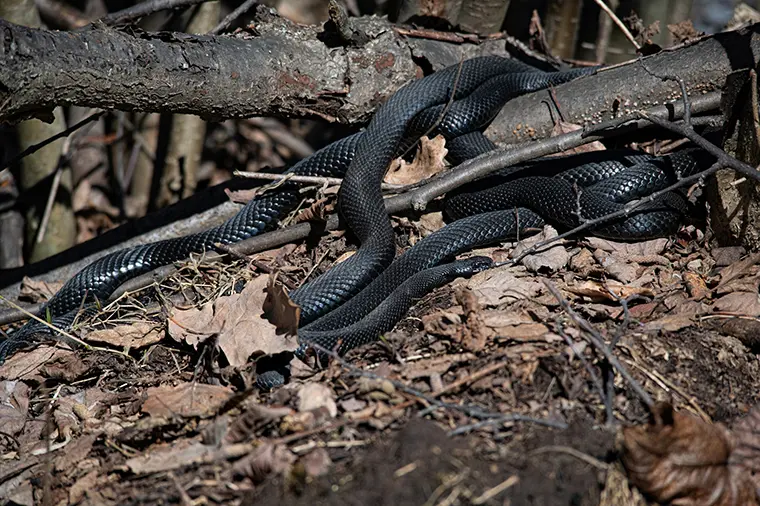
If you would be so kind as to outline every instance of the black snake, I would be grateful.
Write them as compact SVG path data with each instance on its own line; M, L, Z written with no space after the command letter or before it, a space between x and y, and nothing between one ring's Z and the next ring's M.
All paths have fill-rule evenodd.
M458 220L429 236L395 260L394 233L384 207L380 183L388 164L429 131L442 134L447 140L451 160L456 163L495 148L482 133L509 98L590 74L595 69L578 69L562 72L542 72L515 60L492 56L475 58L424 77L402 88L379 108L366 130L333 143L293 166L288 172L300 175L344 177L339 194L339 211L361 243L356 253L321 276L293 291L290 296L301 308L299 339L303 347L311 343L343 352L367 342L393 327L415 298L459 276L467 276L490 266L490 260L479 257L451 262L454 256L474 247L506 239L522 229L540 227L544 219L569 227L615 210L705 166L704 156L693 150L658 159L638 152L601 152L536 162L503 170L487 182L476 182L459 190L446 201L446 214ZM275 190L254 199L226 223L201 233L115 252L92 263L65 284L46 305L43 314L49 314L55 326L70 326L73 314L85 303L107 299L120 284L138 275L187 257L190 253L213 249L216 243L229 244L249 238L274 226L281 215L295 207L300 199L299 185L288 181ZM669 193L624 219L596 228L599 235L637 239L671 234L678 227L685 202L679 194ZM0 344L0 362L19 348L36 343L35 336L49 331L46 326L32 320Z

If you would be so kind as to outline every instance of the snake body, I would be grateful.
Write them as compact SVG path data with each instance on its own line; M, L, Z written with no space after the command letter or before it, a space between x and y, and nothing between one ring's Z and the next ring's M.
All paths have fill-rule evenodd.
M353 256L290 294L301 309L300 343L334 349L339 342L341 353L376 338L378 333L391 329L416 298L456 277L473 275L491 264L483 258L449 261L467 249L508 238L523 229L539 227L545 219L566 227L616 209L673 179L675 172L690 173L703 165L693 153L662 159L629 152L571 157L506 169L488 182L475 182L447 200L446 211L450 218L461 218L429 236L395 260L394 233L384 207L379 185L390 160L404 153L421 136L432 129L446 137L451 160L455 163L495 148L481 133L509 98L589 74L593 69L578 69L565 72L543 72L513 60L496 57L480 57L440 71L405 86L379 108L366 130L335 142L295 165L288 172L300 175L345 177L339 193L339 210L362 245ZM237 215L218 227L193 235L149 244L113 253L93 262L66 283L44 308L56 324L69 325L73 311L94 300L106 300L123 281L213 247L215 243L231 244L266 231L300 201L299 185L289 182L249 202ZM684 203L680 195L670 195L648 204L642 212L595 230L601 235L634 239L673 233ZM0 362L46 328L33 320L0 344ZM528 168L531 176L520 178ZM584 216L572 212L578 208Z

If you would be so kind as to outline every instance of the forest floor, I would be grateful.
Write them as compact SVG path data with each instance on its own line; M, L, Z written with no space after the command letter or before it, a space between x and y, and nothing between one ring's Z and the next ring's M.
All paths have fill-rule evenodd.
M354 245L337 231L313 246L300 243L226 262L189 261L169 279L106 307L97 323L83 322L79 331L95 349L44 346L15 355L2 366L0 493L17 504L513 504L648 504L626 475L633 462L646 465L636 484L673 480L659 465L709 459L719 477L694 476L692 469L671 468L681 483L713 489L728 469L726 459L709 454L711 446L738 438L735 427L757 403L760 366L756 354L759 308L760 256L735 247L709 249L703 233L690 226L674 238L627 244L591 238L555 244L515 265L496 268L438 290L421 300L384 340L351 352L343 363L334 361L325 369L311 369L295 358L290 383L269 393L255 388L256 367L287 359L295 341L278 333L260 312L272 271L288 285L326 270ZM395 219L400 246L407 246L441 225L439 213ZM536 237L476 252L501 260L554 231L548 227ZM649 424L650 412L661 414L669 431L665 440ZM29 283L25 296L43 298L58 287ZM655 452L654 463L635 450L644 447ZM646 407L652 401L670 403L676 415L666 406ZM654 436L654 450L641 441Z

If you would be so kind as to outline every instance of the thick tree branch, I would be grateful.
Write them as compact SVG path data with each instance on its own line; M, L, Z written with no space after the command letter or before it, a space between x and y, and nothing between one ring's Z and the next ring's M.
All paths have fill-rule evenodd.
M739 69L755 68L760 57L760 23L742 30L721 33L701 39L691 44L662 51L655 55L605 69L595 74L563 85L552 90L556 99L556 106L549 90L516 98L508 103L486 133L494 142L512 144L547 136L557 120L561 118L568 122L589 126L678 99L681 94L678 83L662 81L657 75L677 75L683 80L690 96L695 97L708 92L722 89L729 74Z
M47 118L55 105L78 105L112 109L195 114L208 119L259 116L314 117L346 123L362 122L398 88L416 77L418 70L413 58L416 39L404 39L387 21L377 18L356 18L355 28L367 34L369 42L360 47L335 47L332 40L338 35L327 32L320 26L296 25L275 15L268 8L260 7L251 30L223 36L191 35L177 33L126 31L101 26L74 32L59 32L26 28L0 20L0 121L10 122L33 116ZM492 52L503 46L503 41L493 40L480 44L469 42L434 42L447 50L439 52L443 58L456 62L484 50Z
M67 33L27 29L0 20L0 31L4 42L0 47L0 121L16 121L30 116L47 117L54 106L72 104L92 107L193 114L212 119L255 116L315 117L351 124L364 122L394 91L418 75L417 62L435 70L479 54L506 54L503 40L437 40L410 35L379 18L352 18L353 26L367 35L370 41L358 47L337 47L338 35L318 26L299 26L282 19L260 6L252 30L228 36L192 36L187 34L128 32L102 27ZM607 120L672 100L678 95L677 85L659 81L633 61L553 89L564 120L584 124ZM723 33L646 58L646 67L658 73L669 72L683 77L691 95L720 89L731 70L754 67L760 51L760 24L739 31ZM509 144L546 136L559 116L547 91L511 100L487 132L495 141Z

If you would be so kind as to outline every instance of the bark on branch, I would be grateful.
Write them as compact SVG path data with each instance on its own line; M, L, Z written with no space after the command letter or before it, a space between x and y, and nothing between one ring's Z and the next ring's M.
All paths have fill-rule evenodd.
M46 117L54 106L70 104L106 108L194 114L211 119L254 116L317 117L349 124L365 122L379 105L401 86L419 75L418 63L435 70L479 54L506 54L504 40L483 40L415 31L413 36L380 18L352 18L352 26L368 35L368 42L358 47L335 47L335 34L320 26L294 25L261 6L256 22L247 30L227 36L192 36L187 34L128 32L100 26L77 32L58 32L30 29L0 21L0 121L17 121L29 116ZM519 97L507 105L487 133L497 142L509 144L546 136L557 119L584 124L608 120L638 109L672 101L680 93L675 82L664 82L655 75L676 74L683 78L691 95L721 88L731 70L754 67L760 53L760 24L742 30L718 34L681 47L608 69L554 89L559 115L549 91Z
M101 26L74 32L59 32L26 28L0 20L0 121L12 122L29 117L48 117L54 106L68 104L112 109L195 114L210 119L258 116L317 117L348 124L365 121L375 108L402 85L416 77L418 69L412 54L426 44L418 39L404 39L387 21L377 18L356 18L354 26L368 35L370 41L360 47L338 47L332 41L336 36L320 26L295 25L262 7L257 10L258 21L247 30L224 36L200 36L175 33L147 33L133 30L125 31ZM472 56L481 51L495 52L504 41L486 41L482 43L433 41L444 64Z

